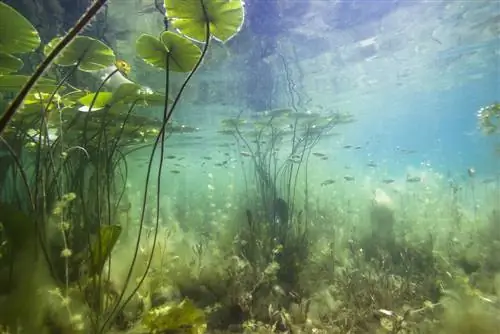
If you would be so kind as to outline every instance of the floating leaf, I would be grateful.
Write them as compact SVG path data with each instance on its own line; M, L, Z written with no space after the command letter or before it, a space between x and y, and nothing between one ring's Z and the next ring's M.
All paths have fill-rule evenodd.
M14 9L2 2L0 2L0 50L4 53L24 53L34 51L40 44L40 38L38 33L31 23L24 17Z
M110 255L120 235L122 230L121 226L117 225L104 225L100 227L99 236L91 246L91 254L90 273L90 277L100 274L103 268L106 261Z
M0 75L0 91L9 92L18 92L24 85L29 79L29 76L19 75ZM33 89L34 91L45 92L51 92L55 90L58 84L53 80L45 78L42 78L38 80Z
M163 69L167 69L167 57L168 59L168 69L172 71L181 72L188 72L192 70L201 57L201 50L192 42L188 39L166 30L158 39L153 36L145 34L141 35L137 40L136 47L138 55L146 62L153 66L158 67Z
M51 110L57 107L57 105L61 98L59 94L36 92L31 91L26 97L23 102L25 107L32 104L37 105L47 111ZM49 104L50 101L50 106Z
M87 96L87 92L79 90L75 90L77 91L73 91L64 95L61 99L64 105L69 107L74 106L77 102L78 104L79 99L83 98L86 94Z
M0 52L0 74L6 74L16 72L22 68L23 66L23 61L20 59L16 57L6 53L2 52Z
M95 111L103 108L108 105L112 101L113 93L109 92L98 92L96 98L96 93L90 93L86 95L78 100L84 107L80 108L80 111L91 111Z
M113 94L111 103L115 103L121 101L126 103L135 101L139 95L139 92L141 88L141 86L137 84L127 82L120 85Z
M241 0L208 0L204 1L196 0L186 0L182 1L170 0L165 0L166 15L171 21L173 26L186 36L193 39L201 42L205 42L207 21L208 19L210 34L218 40L224 42L230 39L240 30L244 20L244 12Z
M153 333L176 331L188 334L201 334L205 333L207 328L205 315L203 311L199 309L190 301L187 299L176 305L167 305L151 309L143 318L143 324Z
M81 70L90 72L100 70L112 65L115 63L115 55L112 49L100 41L90 37L84 36L78 36L55 58L55 64L62 66L72 66L78 64L78 68ZM53 39L44 49L44 52L47 56L63 38L58 37Z

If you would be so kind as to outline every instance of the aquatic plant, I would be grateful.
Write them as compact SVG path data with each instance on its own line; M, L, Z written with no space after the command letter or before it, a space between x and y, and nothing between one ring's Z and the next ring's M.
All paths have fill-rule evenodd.
M88 305L90 319L83 324L74 324L73 329L101 333L114 326L123 313L125 306L132 300L149 270L149 265L154 252L154 245L141 278L131 282L133 268L139 251L153 157L160 143L162 160L166 135L177 131L184 132L193 128L171 124L170 119L190 79L201 64L212 36L209 25L208 15L217 19L217 27L225 32L216 36L225 41L237 32L243 21L243 9L240 1L222 2L206 8L204 2L193 1L191 5L183 7L166 2L168 19L174 23L181 18L193 17L193 22L207 22L202 50L184 35L164 30L159 39L143 34L137 41L137 52L146 62L165 70L165 94L157 93L127 79L123 62L117 61L113 50L95 38L75 35L105 1L98 1L67 36L55 38L44 47L46 57L30 77L16 73L22 65L21 61L10 54L33 51L39 46L40 40L36 31L23 17L10 7L2 3L0 14L6 19L2 21L2 31L19 30L20 34L15 40L8 36L0 36L5 60L0 77L0 91L7 94L17 93L2 116L1 138L3 147L10 153L2 167L0 182L3 200L2 212L7 215L4 225L9 231L19 221L25 221L19 234L45 255L43 261L56 285L61 285L56 294L69 311L73 302ZM121 234L120 219L126 206L127 154L135 150L138 143L143 146L153 146L147 174L139 231L132 261L126 278L120 287L114 286L110 279L112 251ZM105 75L93 93L76 87L68 82L77 71ZM156 120L134 112L137 106L163 106L164 113L159 127ZM189 72L180 90L170 99L169 71ZM5 320L12 328L22 315L14 312ZM14 207L31 214L25 220L13 213ZM121 77L119 87L109 90L112 77ZM9 243L14 245L18 234L11 231L6 236ZM8 261L20 260L13 248ZM233 14L225 21L223 13L228 7ZM184 25L188 35L198 30ZM161 164L158 173L158 193L162 169ZM156 215L155 245L159 219ZM26 293L32 292L35 287L26 287ZM17 296L7 291L11 299ZM159 197L155 205L159 208ZM49 69L52 62L56 67Z

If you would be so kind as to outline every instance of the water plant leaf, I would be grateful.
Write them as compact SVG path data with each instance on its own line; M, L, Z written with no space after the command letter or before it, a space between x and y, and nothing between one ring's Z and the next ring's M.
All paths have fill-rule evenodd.
M165 0L166 16L171 20L171 24L181 33L188 37L201 42L205 42L207 21L208 19L210 34L216 39L223 42L227 41L240 31L244 21L244 14L243 5L241 0L205 0L207 1L193 0L178 1L174 0Z
M5 92L11 92L15 93L19 91L28 80L30 76L20 75L0 75L0 91ZM57 83L53 80L46 78L42 78L37 81L33 90L41 92L52 92L57 87ZM65 88L62 86L61 90Z
M40 44L40 38L38 33L31 23L27 19L14 9L2 2L0 2L0 50L5 53L24 53L34 51Z
M99 234L99 238L95 239L91 246L91 252L90 273L90 277L94 277L94 275L99 275L103 268L106 261L110 255L122 231L121 226L117 225L104 225L100 227Z
M165 30L161 35L159 40L153 36L145 34L141 35L137 40L136 47L138 55L147 63L158 68L167 69L167 57L168 59L168 70L178 72L188 72L192 70L201 57L201 50L190 40L177 34Z
M138 100L139 92L141 88L142 87L138 84L130 82L128 82L121 84L113 93L112 99L111 103L115 103L121 101L125 103L133 103L137 98Z
M78 64L78 68L83 71L89 72L101 70L114 64L116 59L115 55L112 49L100 41L90 37L84 36L78 36L57 56L54 62L60 66L72 66ZM45 46L44 51L45 55L48 55L61 40L61 37L57 37L52 40Z
M91 111L95 111L103 108L111 103L113 97L113 93L109 92L98 92L100 93L89 93L78 100L84 107L80 108L80 111L90 111L91 105L93 106ZM94 101L96 94L97 96Z
M16 72L20 70L23 66L23 61L20 59L10 54L2 52L0 52L0 74L6 74Z
M205 315L203 311L195 306L191 301L186 299L176 305L177 304L163 306L151 309L143 318L143 323L151 332L156 333L167 331L179 331L183 333L196 334L202 334L206 332L207 327Z
M88 94L87 92L79 90L75 90L75 91L70 92L62 96L61 100L65 106L69 107L73 106L78 103L79 100Z

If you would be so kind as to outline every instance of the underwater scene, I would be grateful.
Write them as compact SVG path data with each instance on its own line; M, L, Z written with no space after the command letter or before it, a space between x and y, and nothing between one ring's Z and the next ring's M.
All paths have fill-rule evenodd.
M244 0L4 0L0 2L0 333L50 334L245 333L406 334L500 334L500 2L491 0Z

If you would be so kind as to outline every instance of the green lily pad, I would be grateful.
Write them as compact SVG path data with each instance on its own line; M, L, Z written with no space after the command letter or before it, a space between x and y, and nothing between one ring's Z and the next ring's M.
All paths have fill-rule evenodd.
M116 59L113 50L100 41L90 37L84 36L78 36L57 56L54 62L60 66L72 66L79 63L78 67L80 70L89 72L101 70L114 64ZM58 37L53 39L44 49L44 52L47 56L63 38Z
M139 92L141 88L141 86L135 83L122 83L116 90L113 94L112 100L111 103L122 102L127 103L131 102L130 103L134 102L139 94Z
M244 21L244 12L241 0L210 0L202 1L205 7L205 11L200 0L187 0L183 1L171 0L165 0L166 15L171 21L173 26L186 36L193 39L201 42L205 42L207 21L208 19L210 34L216 39L223 42L227 41L239 32Z
M99 92L94 100L96 93L90 93L86 95L78 100L78 101L84 106L78 110L83 111L87 112L90 111L95 111L103 108L111 103L113 97L113 93L109 92Z
M7 74L19 71L23 66L23 61L20 59L12 55L2 52L0 52L0 74Z
M58 102L62 99L59 94L46 93L34 91L30 91L27 95L23 102L25 107L29 105L37 105L39 109L41 107L46 111L52 110L58 106ZM50 106L49 104L50 101Z
M158 39L153 36L145 34L141 35L137 40L136 47L138 55L147 63L158 68L167 69L167 57L168 59L168 69L177 72L188 72L192 70L201 57L201 50L193 42L186 38L166 30Z
M24 17L14 9L2 2L0 2L0 50L4 53L24 53L34 51L40 44L40 38L38 33L31 23Z
M62 96L61 101L62 99L63 104L68 107L71 107L78 103L79 99L80 99L87 95L87 92L85 92L80 90L76 90Z
M29 76L21 75L0 75L0 91L5 92L13 92L15 93L19 91L29 79ZM57 87L57 83L53 80L46 78L42 78L37 81L33 90L36 91L47 93L54 91ZM60 88L63 89L64 87Z

